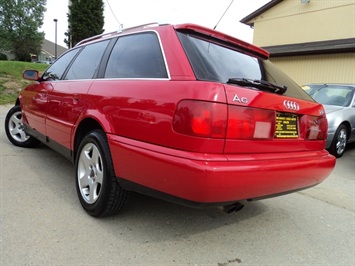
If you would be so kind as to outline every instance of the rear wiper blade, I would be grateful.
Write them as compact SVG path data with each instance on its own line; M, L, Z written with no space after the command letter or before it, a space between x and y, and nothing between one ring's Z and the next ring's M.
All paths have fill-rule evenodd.
M234 84L247 87L251 87L259 89L265 91L273 92L278 94L282 94L286 92L287 88L287 86L280 86L269 82L264 80L256 80L244 78L232 78L228 79L227 83L232 84Z

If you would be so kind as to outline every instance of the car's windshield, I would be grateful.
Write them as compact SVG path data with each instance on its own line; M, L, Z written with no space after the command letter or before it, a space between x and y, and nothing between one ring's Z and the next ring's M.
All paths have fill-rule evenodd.
M255 84L261 84L265 87L271 83L288 89L283 95L296 98L310 100L314 100L306 93L291 79L276 67L268 60L262 60L244 53L240 47L230 43L225 43L219 40L209 40L209 36L198 36L193 33L185 32L178 32L179 38L187 55L196 76L197 80L213 81L225 83L241 85L240 82L234 82L240 80L245 80L256 81ZM251 83L249 87L253 87Z
M354 93L354 89L350 87L342 86L324 86L314 90L309 94L316 100L316 101L325 105L344 106L342 107L349 106L353 97Z

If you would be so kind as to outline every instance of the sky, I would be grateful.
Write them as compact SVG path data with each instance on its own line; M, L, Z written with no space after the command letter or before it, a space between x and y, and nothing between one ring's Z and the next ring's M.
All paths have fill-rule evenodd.
M104 32L106 33L118 30L121 24L126 28L153 22L174 24L185 23L193 23L210 28L214 28L217 24L216 30L220 31L232 36L243 40L252 43L253 39L253 30L248 26L239 22L243 18L269 2L271 0L103 0L104 4L104 15L105 19ZM68 26L67 20L68 6L68 0L47 0L46 11L44 15L44 23L40 30L45 32L45 38L50 41L55 42L55 24L54 19L57 19L57 44L66 47L64 42L65 36Z

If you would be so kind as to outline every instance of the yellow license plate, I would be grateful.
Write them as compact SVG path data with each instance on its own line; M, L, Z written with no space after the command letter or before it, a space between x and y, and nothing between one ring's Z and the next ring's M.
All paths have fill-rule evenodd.
M276 113L276 123L275 138L297 138L299 137L298 130L298 116L293 114L283 113Z

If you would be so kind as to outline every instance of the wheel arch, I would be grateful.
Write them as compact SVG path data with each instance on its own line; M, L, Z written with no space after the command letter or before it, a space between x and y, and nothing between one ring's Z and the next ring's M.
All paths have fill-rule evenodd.
M351 126L350 122L346 121L344 121L340 124L339 124L338 128L342 125L344 125L346 127L347 135L347 140L349 139L351 132Z
M73 162L75 162L77 151L82 140L88 132L89 132L96 129L101 129L105 132L104 128L96 119L91 117L87 117L80 121L80 122L77 126L77 130L76 128L74 138L73 145L73 159L72 157Z
M350 127L350 123L346 121L344 121L340 124L339 124L335 132L332 140L330 145L327 149L329 152L331 154L338 158L342 157L345 151L350 135L351 130ZM344 140L344 136L340 136L339 132L340 133L343 128L346 132L346 140Z

